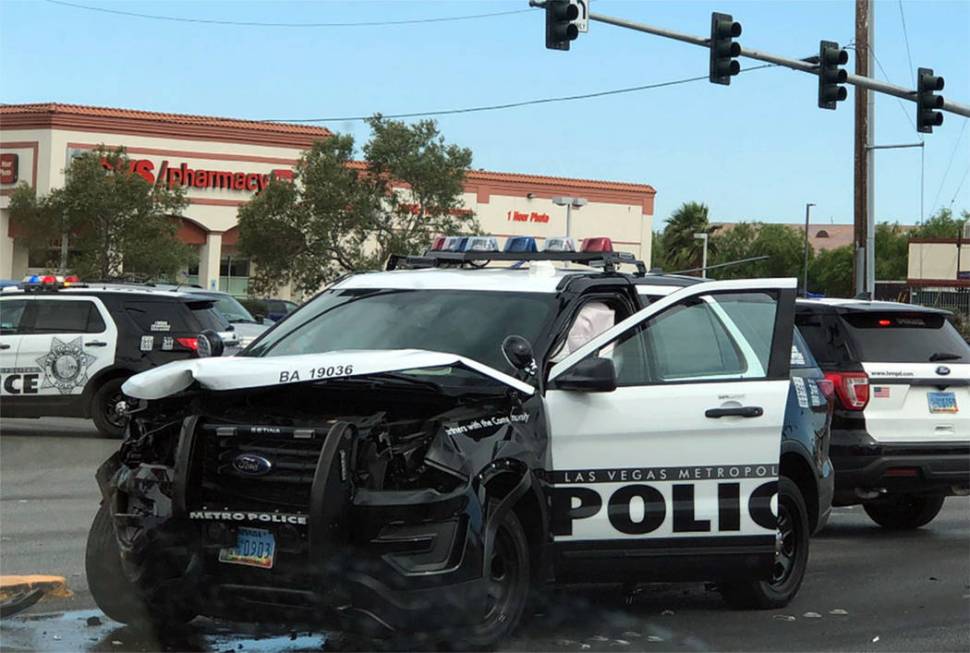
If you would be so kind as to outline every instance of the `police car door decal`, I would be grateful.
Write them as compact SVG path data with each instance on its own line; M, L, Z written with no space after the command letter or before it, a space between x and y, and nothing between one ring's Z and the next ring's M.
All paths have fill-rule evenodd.
M97 332L55 332L46 325L42 325L43 333L27 333L23 335L17 357L17 368L23 376L24 381L17 394L25 396L32 395L80 395L91 377L114 363L117 338L117 329L109 313L100 300L94 297L45 297L34 301L49 303L50 307L57 308L52 302L63 303L70 302L72 306L86 305L98 311L104 327Z
M776 498L781 436L789 384L786 361L784 378L768 377L765 361L747 360L760 346L752 341L738 347L735 340L759 325L736 326L730 315L740 304L731 305L731 296L748 305L758 304L758 311L776 311L776 290L790 286L786 281L757 280L698 284L668 296L603 334L553 368L546 398L551 430L552 535L559 542L750 536L767 542L776 530ZM605 350L614 359L621 387L609 393L556 390L554 380L581 359ZM681 337L693 351L650 351L650 370L630 368L633 353L648 339L654 347ZM729 290L737 293L717 295L731 311L710 310L710 296ZM770 341L774 317L766 329ZM719 350L718 361L708 360Z

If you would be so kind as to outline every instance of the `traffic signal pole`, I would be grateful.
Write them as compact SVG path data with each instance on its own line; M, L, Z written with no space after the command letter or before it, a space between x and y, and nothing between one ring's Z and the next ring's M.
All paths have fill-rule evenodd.
M870 292L874 298L874 283L869 282L870 272L874 278L873 262L874 258L870 242L870 234L874 242L874 151L870 147L874 142L874 93L868 89L857 87L855 96L854 117L854 240L853 255L854 287L856 294ZM855 69L857 75L870 78L873 71L872 45L874 20L871 0L855 0Z
M663 37L707 48L710 44L710 38L691 35L590 11L589 20ZM818 74L819 67L817 63L809 60L789 58L741 46L740 56L765 62L811 74ZM846 83L901 98L915 103L917 99L917 91L874 79L870 76L858 74L847 74ZM941 110L970 118L970 105L944 99ZM535 1L533 6L540 7L545 6Z

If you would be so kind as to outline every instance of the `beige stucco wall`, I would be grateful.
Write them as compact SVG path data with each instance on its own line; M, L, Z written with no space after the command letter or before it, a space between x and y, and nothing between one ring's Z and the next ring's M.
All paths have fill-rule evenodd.
M269 174L273 169L290 168L301 153L297 148L130 135L61 129L28 130L3 130L0 136L2 143L37 141L38 145L37 180L32 179L33 151L30 147L2 148L4 152L13 151L19 155L20 180L34 183L41 194L62 185L71 149L87 149L102 144L112 147L123 145L133 160L148 159L154 166L157 175L164 159L174 168L184 162L193 169ZM510 235L526 235L541 238L566 235L566 209L545 198L528 198L525 191L513 197L494 192L481 195L471 191L463 195L465 206L475 212L483 233L499 236L501 244ZM593 235L613 238L615 249L634 253L649 264L652 217L643 213L643 204L621 204L591 201L587 206L572 210L571 234L577 241ZM183 214L210 233L200 250L200 284L206 287L218 287L219 261L226 248L220 235L237 225L238 204L252 197L252 192L214 188L185 188L190 203ZM18 278L27 273L27 251L9 236L8 195L0 196L0 278ZM516 212L530 216L525 222L512 218ZM532 214L548 216L548 222L536 221ZM288 296L289 292L282 288L281 295Z
M957 269L958 249L956 243L926 243L910 242L908 252L908 279L924 279L953 280L957 279ZM966 243L961 249L959 257L960 261L959 269L963 272L970 271L970 243Z

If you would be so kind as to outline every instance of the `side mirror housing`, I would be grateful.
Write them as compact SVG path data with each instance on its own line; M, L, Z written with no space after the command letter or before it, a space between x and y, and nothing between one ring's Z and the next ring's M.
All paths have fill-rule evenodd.
M222 356L225 346L223 341L219 334L213 330L205 330L198 336L197 343L198 341L197 353L200 358L205 357L217 357Z
M516 335L510 335L503 340L502 349L503 355L511 366L516 369L530 372L535 366L534 354L531 345L526 338Z
M584 359L565 372L553 381L555 389L586 392L613 392L617 387L615 367L612 359L606 358L593 357Z

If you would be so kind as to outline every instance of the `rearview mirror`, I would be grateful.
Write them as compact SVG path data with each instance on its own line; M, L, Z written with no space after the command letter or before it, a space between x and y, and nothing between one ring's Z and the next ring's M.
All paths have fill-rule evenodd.
M526 371L532 372L535 366L534 355L531 345L527 339L521 336L515 335L511 335L506 337L502 344L502 353L510 365L516 369Z
M224 351L224 342L220 335L214 330L203 330L197 339L197 354L200 358L205 357L218 357L222 355Z
M606 358L593 357L584 359L555 379L555 389L589 392L611 392L617 388L615 368L612 359Z

